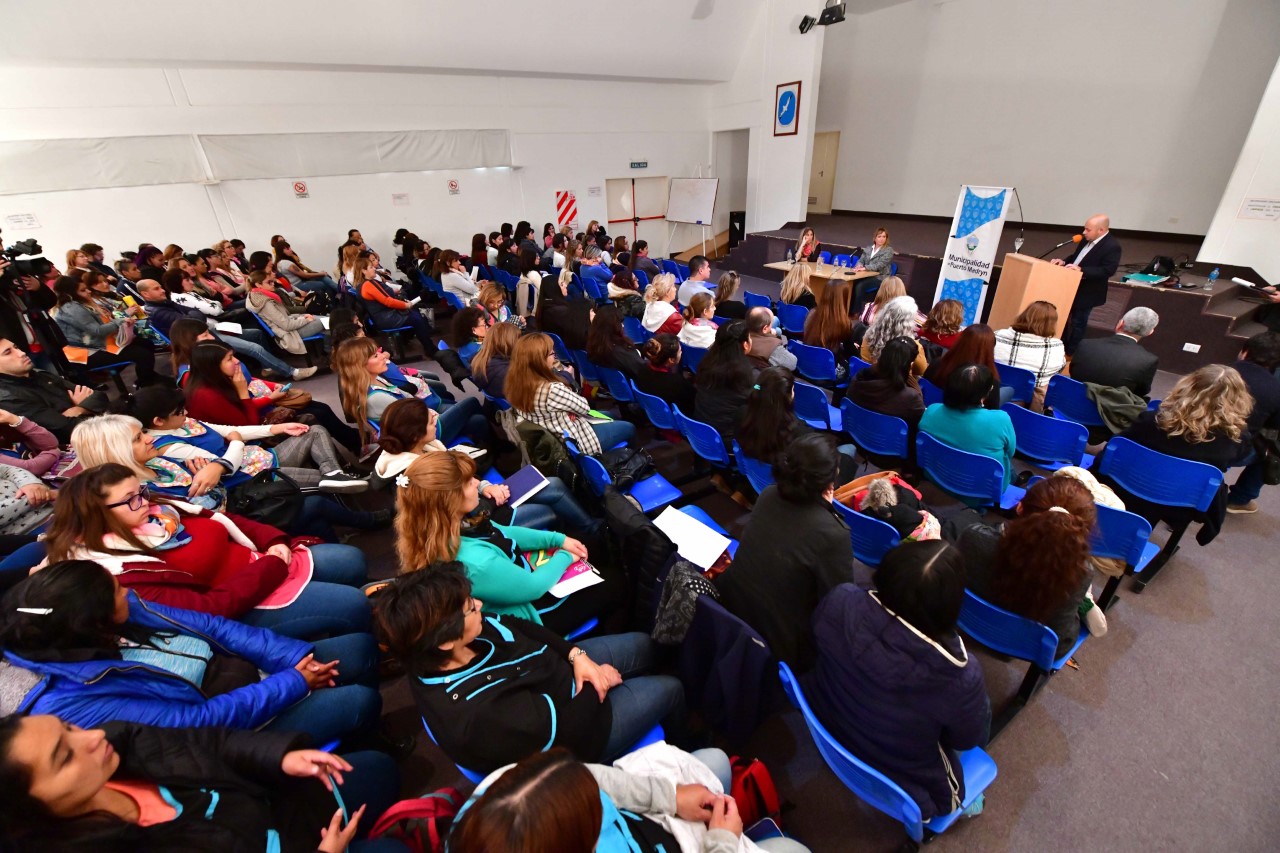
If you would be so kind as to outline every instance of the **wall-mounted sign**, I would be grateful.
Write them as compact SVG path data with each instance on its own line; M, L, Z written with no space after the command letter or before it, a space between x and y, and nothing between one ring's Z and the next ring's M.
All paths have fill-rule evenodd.
M459 182L455 179L448 180L448 191L450 195L460 195L460 187Z
M393 206L410 206L410 197L408 193L393 193L391 197Z
M19 213L5 215L5 221L6 227L22 230L36 229L41 227L38 220L34 214L28 213Z
M601 197L602 193L602 188L599 186L588 186L588 197Z
M296 198L300 199L309 197L309 191L306 182L302 181L294 181L292 187Z
M557 215L557 226L569 225L572 230L576 231L578 227L576 197L572 191L558 189L555 193L555 200Z
M796 81L791 83L779 84L776 88L774 123L774 136L798 135L798 114L800 106L801 88L801 81Z
M649 165L647 159L642 161L630 161L630 169L647 169Z
M1237 216L1241 219L1280 220L1280 198L1245 198Z

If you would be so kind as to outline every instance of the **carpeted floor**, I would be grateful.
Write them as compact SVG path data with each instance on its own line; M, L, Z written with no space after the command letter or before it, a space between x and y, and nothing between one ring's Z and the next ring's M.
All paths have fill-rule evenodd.
M959 824L933 842L932 849L985 851L1172 850L1272 851L1280 820L1272 789L1280 787L1280 715L1273 704L1280 696L1280 669L1272 663L1280 649L1274 615L1280 607L1280 585L1270 585L1278 568L1280 490L1267 489L1258 515L1229 517L1223 534L1207 548L1196 545L1191 537L1155 583L1139 596L1123 586L1120 600L1109 613L1110 633L1086 642L1077 655L1079 670L1063 669L988 749L1000 767L982 816ZM818 754L797 713L789 709L767 719L744 750L766 761L785 800L792 804L783 821L785 830L817 851L892 851L905 837L898 823L862 804L835 779ZM423 736L404 678L383 685L386 721L393 733L418 735L418 747L403 767L405 794L417 794L448 784L468 789L451 762ZM1016 690L1026 667L968 644L982 662L993 705L998 708ZM393 537L389 531L359 535L351 541L366 550L373 576L385 577L395 572ZM646 426L640 432L669 478L690 471L692 456L686 447L660 443ZM734 532L740 530L747 514L718 492L696 502ZM303 383L313 395L337 408L336 380L329 374ZM929 488L925 495L944 515L956 505ZM1161 372L1152 396L1162 396L1178 377ZM777 284L751 279L748 290L776 293Z

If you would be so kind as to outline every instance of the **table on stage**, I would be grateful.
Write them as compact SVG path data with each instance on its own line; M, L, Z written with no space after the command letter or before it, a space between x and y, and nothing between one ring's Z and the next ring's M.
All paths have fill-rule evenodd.
M841 295L847 311L850 304L853 290L852 283L862 279L879 275L880 274L872 270L856 270L851 267L844 267L831 264L809 263L810 271L809 286L816 300L820 302L827 286L831 285L840 287L842 291ZM765 268L788 272L795 266L795 261L780 261L766 264Z

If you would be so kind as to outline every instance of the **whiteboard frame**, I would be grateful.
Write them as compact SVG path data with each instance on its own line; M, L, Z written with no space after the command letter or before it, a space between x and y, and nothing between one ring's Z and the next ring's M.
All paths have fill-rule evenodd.
M671 177L668 189L668 209L670 204L672 185L677 181L714 181L716 189L712 201L712 205L711 216L714 216L715 205L718 200L719 182L720 178L686 177ZM698 226L707 227L711 226L711 218L703 221L684 219L676 219L667 214L666 219L670 222L676 222Z

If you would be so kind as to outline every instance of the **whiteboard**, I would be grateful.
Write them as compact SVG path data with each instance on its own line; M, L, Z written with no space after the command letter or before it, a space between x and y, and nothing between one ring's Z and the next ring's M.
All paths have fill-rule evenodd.
M671 178L666 220L671 221L707 225L711 224L718 187L718 178Z

